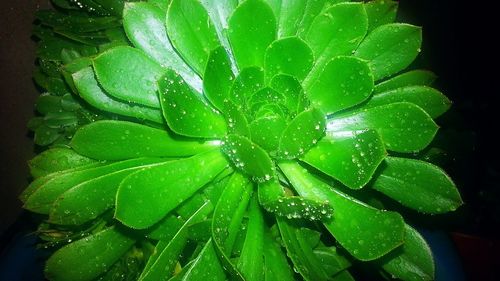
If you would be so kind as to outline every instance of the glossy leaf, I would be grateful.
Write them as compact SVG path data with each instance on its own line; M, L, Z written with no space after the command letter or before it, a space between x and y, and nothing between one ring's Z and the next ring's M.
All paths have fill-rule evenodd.
M31 175L36 178L45 176L55 172L67 170L72 168L79 167L95 163L98 161L80 155L68 148L62 147L57 147L55 148L49 149L39 154L28 162L30 169Z
M173 69L181 75L189 85L201 93L201 80L197 74L192 70L189 67L177 53L171 43L167 35L167 31L165 23L165 12L156 7L152 4L141 2L128 2L125 6L123 17L123 26L128 37L135 47L139 48L161 65Z
M313 52L303 40L297 37L289 37L274 41L267 49L265 55L265 63L264 63L267 80L270 81L276 74L287 74L295 77L301 81L306 77L312 67L314 60Z
M122 181L119 188L116 199L116 204L115 217L125 225L135 229L143 229L153 225L210 181L227 166L227 162L224 157L217 151L210 151L185 159L170 162L147 169L133 173Z
M350 55L356 48L366 34L368 23L366 12L362 3L341 3L330 7L322 11L314 20L305 38L306 41L313 51L316 60L315 65L304 82L306 91L315 80L318 79L319 74L333 57L341 55Z
M451 101L438 90L425 86L407 86L388 91L382 92L375 95L363 106L366 108L400 102L409 102L417 105L429 114L433 118L437 118L448 110L451 105Z
M302 160L314 167L338 180L347 186L356 189L361 188L367 184L374 174L376 169L385 157L386 153L383 142L375 130L367 130L356 132L329 133L304 155Z
M392 23L396 18L398 7L398 2L390 0L376 0L365 3L365 8L368 18L368 22L369 24L368 29L368 33L379 26L386 24Z
M317 143L318 140L324 135L325 127L325 119L323 115L319 110L312 108L297 115L289 124L283 133L280 139L279 152L279 157L286 159L292 159L298 157L306 152Z
M184 274L180 280L182 281L193 280L203 280L224 281L226 280L226 276L222 267L218 259L214 249L213 242L209 240Z
M207 98L215 107L221 111L224 111L224 101L229 98L230 91L234 80L234 75L231 68L231 62L227 53L223 47L219 47L211 51L208 59L204 74L203 87L204 93Z
M375 85L374 93L380 93L408 86L431 86L434 81L436 80L437 76L433 72L425 70L413 70L401 74Z
M286 105L290 113L292 118L296 116L294 115L305 110L309 103L299 80L292 76L286 75L275 75L268 85L272 88L277 91L286 97Z
M229 50L230 48L226 32L228 28L228 21L231 15L238 5L238 0L226 0L222 1L218 0L200 0L209 15L211 20L213 23L217 33L219 40L226 50Z
M327 131L335 132L365 130L366 129L374 129L380 134L388 150L399 152L415 152L421 150L427 146L432 140L437 131L438 127L429 115L419 107L413 104L402 102L379 106L335 116L327 122Z
M406 24L393 23L380 26L371 32L363 41L356 50L355 55L363 59L367 60L372 70L375 80L378 80L391 75L400 71L407 67L416 57L420 51L422 37L421 28Z
M395 212L379 210L369 206L353 198L326 184L309 173L305 169L294 163L281 163L280 167L296 191L303 197L316 200L328 200L335 211L333 218L330 222L324 224L340 244L352 255L356 258L363 261L376 259L386 254L400 245L404 242L404 222L401 216Z
M286 104L286 98L280 93L268 87L264 87L266 88L261 89L254 93L247 99L247 103L249 108L252 112L256 112L261 105L270 104L279 104L283 105Z
M239 110L238 106L230 100L226 100L224 104L225 112L226 122L228 129L228 133L240 135L248 137L250 136L250 131L248 122L246 117L243 112Z
M172 44L185 60L198 74L203 75L210 51L220 45L215 28L207 12L201 3L196 0L172 0L168 9L166 21L168 36Z
M158 123L163 123L163 118L160 109L147 107L118 100L107 95L99 85L95 77L94 71L90 66L73 74L72 77L74 84L80 96L91 105L98 109L113 113L136 118L140 120L149 120Z
M274 174L274 165L267 152L247 138L239 135L230 134L224 139L224 143L221 149L233 163L234 166L250 176L257 181L265 181L270 179Z
M278 31L277 33L279 38L287 37L296 35L301 21L304 16L304 11L309 1L303 0L268 0L268 2L271 7L272 8L277 20Z
M291 281L295 280L292 270L287 260L286 255L282 252L281 247L270 234L266 231L264 234L264 241L265 245L263 255L264 253L264 272L266 281Z
M229 39L237 65L241 69L254 66L263 67L264 63L264 56L266 49L276 38L276 19L271 9L268 4L261 0L253 0L251 1L245 1L238 6L229 20L229 24L228 35Z
M264 72L262 68L254 67L250 67L241 70L239 74L236 78L232 86L230 93L230 99L237 105L241 106L245 104L247 98L259 90L265 87L264 78Z
M156 108L160 107L159 100L157 94L157 87L156 82L162 74L164 70L160 65L145 55L142 51L129 47L120 46L111 49L101 54L95 58L93 64L97 79L106 92L114 97L125 101L132 102Z
M81 127L75 134L70 144L73 149L80 154L92 158L102 160L119 160L132 158L149 156L154 157L182 157L189 156L212 149L217 144L208 142L203 143L176 137L166 131L130 122L122 121L103 120Z
M110 227L95 234L81 239L65 246L57 251L48 259L45 269L45 276L51 280L58 281L89 281L94 279L106 271L133 245L135 241L116 227Z
M411 159L392 157L387 157L384 164L381 169L380 173L372 183L372 187L377 190L396 200L402 204L420 212L433 214L453 211L463 203L455 185L446 173L438 167L429 163L423 161Z
M256 119L250 123L249 128L250 128L252 141L260 146L267 151L272 152L278 150L281 135L287 126L286 121L282 117L275 115L276 116L261 117L263 118Z
M367 99L370 95L373 89L373 76L367 63L360 59L353 57L341 56L333 59L327 64L314 82L307 91L308 98L310 99L312 105L322 111L326 114L330 114L356 105Z
M314 21L321 12L332 4L338 3L343 1L341 0L317 0L315 1L307 1L305 4L304 11L301 17L300 23L299 23L297 31L297 35L302 38L306 37L308 32L312 27Z
M222 115L216 111L199 95L190 88L178 74L171 70L167 70L165 74L158 81L160 96L163 114L169 126L175 133L186 136L205 138L215 138L225 136L227 129L226 124Z

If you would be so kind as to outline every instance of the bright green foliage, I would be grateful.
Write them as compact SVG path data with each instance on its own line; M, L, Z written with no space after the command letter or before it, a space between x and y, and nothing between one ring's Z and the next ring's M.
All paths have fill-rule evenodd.
M28 127L35 132L35 143L46 149L29 162L33 181L20 196L26 209L46 216L38 231L45 247L56 250L46 264L46 276L50 281L90 280L208 280L289 281L354 280L351 265L370 261L369 268L403 280L433 280L434 264L429 247L417 231L405 223L401 214L365 199L380 196L423 214L438 214L454 211L463 203L454 183L441 168L409 155L427 148L439 128L434 120L446 112L452 104L443 93L431 87L436 75L426 70L406 70L421 49L421 28L394 22L398 6L396 1L298 0L150 0L146 1L78 0L52 0L58 10L38 12L34 35L39 39L34 80L43 91L34 106L39 115L31 120Z

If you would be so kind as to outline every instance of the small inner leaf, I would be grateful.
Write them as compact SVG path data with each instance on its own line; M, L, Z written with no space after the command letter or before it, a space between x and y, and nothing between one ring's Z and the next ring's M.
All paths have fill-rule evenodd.
M287 74L295 77L301 81L304 79L309 72L313 64L314 59L312 50L309 47L303 40L297 37L287 37L289 38L280 39L273 42L267 49L265 55L265 64L266 78L269 82L276 74Z
M228 98L234 79L234 75L231 69L231 63L228 55L226 51L223 47L218 47L211 52L205 69L203 83L203 87L204 93L207 98L215 107L221 111L224 111L224 101Z

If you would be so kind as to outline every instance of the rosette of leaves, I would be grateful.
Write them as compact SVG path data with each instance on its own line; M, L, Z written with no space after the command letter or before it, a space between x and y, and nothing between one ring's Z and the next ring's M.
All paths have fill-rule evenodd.
M57 11L40 11L35 34L39 39L37 82L58 105L69 99L73 108L91 110L101 119L71 123L76 131L67 145L53 145L29 162L34 180L21 197L27 209L48 216L38 231L45 247L58 248L46 263L46 277L51 280L354 280L350 272L352 264L364 264L385 276L407 280L433 280L434 265L430 249L417 231L406 223L398 211L408 209L424 214L439 214L455 210L462 202L455 185L441 168L413 157L428 146L439 128L433 120L449 109L450 101L431 85L436 76L425 70L406 70L421 50L421 28L394 22L398 3L391 1L358 2L327 0L237 0L71 1L57 0ZM396 200L396 211L383 208L386 199Z

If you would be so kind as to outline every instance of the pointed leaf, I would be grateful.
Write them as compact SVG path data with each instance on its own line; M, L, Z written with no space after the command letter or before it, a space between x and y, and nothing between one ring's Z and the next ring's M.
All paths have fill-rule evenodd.
M124 224L129 227L136 229L143 229L153 225L210 181L228 165L223 155L217 150L204 153L185 159L173 161L134 173L130 175L121 182L116 199L116 204L115 217Z
M80 154L92 158L102 160L117 160L148 156L155 157L182 157L189 156L212 149L217 144L208 142L202 143L173 136L165 130L161 130L130 122L122 121L103 120L81 127L75 134L70 144L73 149Z
M231 68L231 62L227 53L223 47L218 47L210 53L204 74L203 87L204 93L207 98L215 107L221 111L224 111L224 101L229 98L230 91L234 80L234 75Z
M193 261L191 265L184 274L180 280L182 281L193 280L203 280L224 281L226 280L226 276L222 267L218 259L214 249L213 242L209 240L198 255Z
M302 160L307 163L338 180L347 186L355 189L362 188L372 177L376 169L385 157L386 153L383 142L375 130L365 130L367 131L334 133L329 133L304 155Z
M264 235L264 242L266 246L264 248L264 265L265 273L264 271L266 281L293 281L295 280L292 269L289 264L286 256L281 249L280 245L279 245L267 230Z
M365 130L366 129L374 129L380 134L388 150L399 152L414 152L419 151L426 147L432 140L437 131L438 127L429 115L419 107L413 104L403 102L379 106L340 115L328 120L327 125L327 131L335 132Z
M55 147L47 150L39 154L28 162L30 169L31 175L36 178L40 177L45 176L52 173L86 165L95 163L98 161L80 155L74 151L68 148L64 147Z
M93 62L96 75L98 80L107 93L121 100L132 102L156 108L160 107L159 100L157 94L157 86L156 82L162 74L164 70L160 65L145 55L142 51L130 47L120 46L106 51L95 58Z
M270 81L276 74L287 74L295 77L299 80L302 81L309 72L313 64L314 60L312 51L306 43L301 39L297 37L287 37L289 38L280 39L273 42L267 49L265 55L265 68L267 81Z
M128 37L135 47L139 48L161 65L173 69L181 75L191 87L201 92L201 80L198 76L183 60L177 53L171 43L168 37L165 22L165 12L154 6L153 4L141 2L127 2L123 14L123 26Z
M437 77L433 72L425 70L413 70L401 74L375 85L374 93L381 93L387 91L394 90L398 88L409 86L418 86L416 85L425 86L431 86Z
M306 152L317 143L318 140L324 135L325 127L325 119L323 114L319 110L312 108L297 115L289 124L281 136L279 148L279 157L286 159L292 159L298 157Z
M370 95L373 89L373 76L367 63L355 57L341 56L333 59L324 67L321 73L319 73L317 78L307 91L308 98L311 100L311 104L322 111L326 114L334 113L358 104L367 99Z
M223 116L214 109L199 95L190 88L178 74L171 70L167 70L165 74L158 81L160 96L163 114L169 126L175 133L186 136L205 138L215 138L225 136L227 129Z
M404 222L401 216L395 212L379 210L369 206L345 194L316 178L306 170L295 163L290 162L280 164L280 167L296 191L303 197L315 200L328 200L335 211L333 218L330 222L324 224L340 244L352 255L357 259L364 261L376 259L386 254L400 245L404 242Z
M395 23L380 26L371 32L363 41L356 50L355 55L368 61L373 73L375 81L391 75L406 68L416 57L420 51L422 37L421 28L406 24Z
M364 105L364 108L368 108L383 105L399 102L409 102L417 105L429 114L433 118L437 118L448 110L451 105L451 101L438 90L425 86L407 86L376 94Z
M261 0L252 0L250 1L245 1L238 6L229 20L229 24L228 37L239 69L254 66L264 67L264 56L266 48L276 39L276 19L271 9L268 4Z
M429 163L423 161L411 159L392 157L387 157L379 175L375 179L372 185L373 188L396 200L404 205L420 212L433 214L453 211L463 203L459 193L455 185L446 173L438 167Z
M368 28L368 32L370 32L374 29L382 25L391 23L395 21L398 8L398 2L390 0L373 0L365 3L365 7L368 17L368 21L369 25Z
M185 60L198 74L203 75L210 51L220 45L215 28L207 12L201 3L196 0L172 0L167 13L166 26L168 27L167 32L172 44Z

